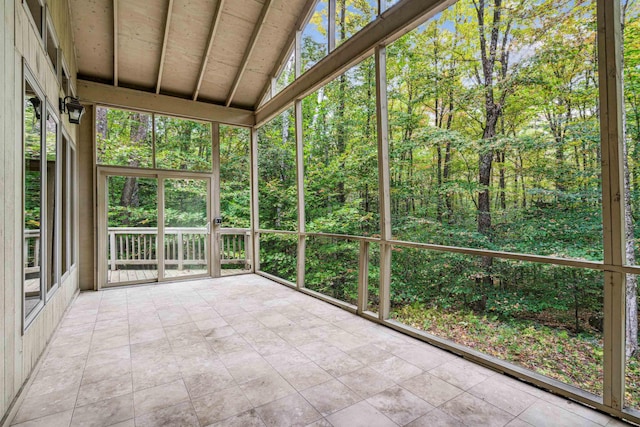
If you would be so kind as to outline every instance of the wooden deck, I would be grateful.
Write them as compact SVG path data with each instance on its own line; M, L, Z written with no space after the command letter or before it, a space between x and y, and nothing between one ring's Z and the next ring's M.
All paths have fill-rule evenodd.
M157 280L157 270L140 270L142 269L131 270L119 269L121 270L108 271L108 284L112 284L128 282L134 282L145 281L152 282ZM186 269L182 270L170 269L165 271L165 278L178 278L196 275L200 275L208 273L206 269ZM228 276L238 274L248 273L248 270L238 269L221 269L221 276ZM37 282L36 284L36 291L37 289Z

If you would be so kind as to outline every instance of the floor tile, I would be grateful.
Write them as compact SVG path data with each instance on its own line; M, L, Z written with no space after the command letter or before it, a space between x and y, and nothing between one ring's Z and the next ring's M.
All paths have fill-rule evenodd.
M136 416L138 416L174 405L189 400L189 396L186 388L182 380L178 380L170 383L134 392L134 403Z
M346 385L360 396L364 398L374 395L394 385L394 382L390 379L380 374L374 370L368 367L366 367L342 376L338 377L339 381Z
M84 370L81 384L83 385L119 377L131 373L131 361L127 359L125 360L118 360L114 362L107 363L94 366L89 369Z
M13 427L69 427L72 418L73 410L68 410L63 412L57 413L33 420L18 424L12 424Z
M300 395L296 393L292 395L273 401L257 408L256 411L267 426L279 427L280 426L303 426L322 418L321 414Z
M353 405L327 417L327 420L335 427L395 427L396 424L365 401Z
M459 419L465 424L471 426L503 426L512 420L514 416L478 398L467 393L464 393L445 403L440 408L453 417Z
M334 378L325 371L319 367L313 362L309 362L304 364L298 364L287 367L283 367L277 370L282 376L287 381L295 388L299 391L301 391L313 386L326 382Z
M256 407L278 399L296 392L296 390L283 378L276 372L274 372L264 376L244 383L239 386L254 407Z
M54 392L38 396L34 398L26 398L21 405L16 414L13 423L19 423L40 418L61 412L73 409L76 401L77 393L65 392L59 392Z
M439 406L443 403L457 396L464 391L438 378L427 373L424 373L404 381L400 385L429 403L434 406Z
M210 425L209 427L264 427L265 425L255 409L250 410L242 413L231 417L227 419L220 421Z
M76 406L83 406L92 403L131 393L133 392L132 375L129 373L124 375L86 384L81 386L78 395Z
M539 427L556 426L560 425L568 427L576 426L591 427L596 427L598 424L543 400L538 400L520 415L518 418L534 426Z
M135 427L159 427L164 426L168 427L172 426L189 427L199 427L200 425L196 414L190 402L186 402L176 405L157 410L135 418Z
M125 395L102 401L81 407L76 408L74 411L71 424L72 427L96 427L109 426L133 418L134 414L133 403L133 394Z
M367 402L390 419L400 425L404 425L431 411L434 407L425 401L416 396L400 386L394 386L369 398Z
M469 393L494 405L514 415L518 415L538 400L538 398L518 389L512 387L494 377L491 377L468 390Z
M184 381L190 396L193 399L221 390L228 388L236 384L232 376L228 372L225 367L222 366L215 372L202 373L190 376L183 377L183 381Z
M446 413L441 410L437 408L418 418L405 426L408 427L460 427L465 425L459 420Z
M326 416L355 403L361 400L361 397L346 386L337 380L332 380L325 383L312 387L301 392L302 395L324 416Z
M370 367L379 373L398 383L422 373L423 371L416 366L396 356L392 356L380 362L371 363Z
M439 378L461 389L466 390L482 382L494 374L494 373L485 368L462 359L459 358L455 360L441 365L429 371L430 374Z
M200 398L191 400L201 425L205 426L228 418L239 414L252 408L252 405L239 387L235 386L230 388L206 395Z

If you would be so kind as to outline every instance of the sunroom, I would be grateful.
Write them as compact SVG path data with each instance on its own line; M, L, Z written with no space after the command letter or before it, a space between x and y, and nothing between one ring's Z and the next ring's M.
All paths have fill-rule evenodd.
M0 358L2 425L591 425L640 424L640 365L637 276L640 272L640 5L632 0L458 0L89 0L8 0L2 8L2 145L0 252L2 354Z

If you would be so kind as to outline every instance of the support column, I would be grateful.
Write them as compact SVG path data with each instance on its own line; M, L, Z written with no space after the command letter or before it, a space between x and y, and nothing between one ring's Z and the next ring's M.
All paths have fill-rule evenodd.
M294 105L295 123L296 157L297 198L298 210L298 224L297 271L297 280L296 284L298 288L304 288L305 271L306 237L306 222L305 209L304 186L304 163L302 117L302 100L296 100Z
M258 131L255 127L251 129L250 148L251 156L250 160L251 168L250 180L251 194L251 224L252 250L253 252L252 257L253 261L252 272L260 271L260 260L259 256L260 252L260 247L259 234L257 231L259 228L258 182Z
M391 253L391 245L387 242L392 239L391 225L390 196L389 161L388 126L386 63L386 48L378 45L375 50L377 126L379 190L380 220L380 234L381 238L380 249L380 293L379 318L383 320L388 319L390 308Z
M620 5L618 1L598 0L597 5L598 40L598 58L602 165L604 256L604 263L610 265L624 265L625 259L623 152L623 102ZM625 274L605 270L604 297L604 373L603 396L604 404L618 410L624 407L625 327Z
M213 218L222 217L220 202L220 142L219 123L212 123L212 156L213 174L211 182L212 188L210 194L210 214L208 226L210 233L209 239L211 250L210 258L211 270L212 277L221 277L220 235L219 233L220 225L216 224Z
M327 27L328 35L328 53L331 53L335 48L336 26L336 0L328 0L328 10L327 19L328 29Z

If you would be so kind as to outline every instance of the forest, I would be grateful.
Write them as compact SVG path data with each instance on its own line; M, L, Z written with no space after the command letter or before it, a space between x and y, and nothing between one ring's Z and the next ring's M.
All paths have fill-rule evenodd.
M392 235L394 240L603 262L602 186L595 0L461 0L386 47ZM603 371L603 274L600 270L397 246L392 249L391 315L394 319L601 396ZM371 56L302 100L305 216L306 232L380 237L375 65ZM211 166L201 123L186 121L157 124L156 146L166 133L168 157L158 150L153 164L151 142L152 118L128 111L125 118L109 120L110 111L98 117L98 157L102 164L207 171ZM296 231L298 218L296 178L295 119L292 107L258 129L259 227L264 230ZM640 6L633 0L622 2L624 45L626 258L629 265L637 265L640 204ZM306 238L304 286L348 303L356 302L359 241L310 235ZM250 226L249 130L220 125L221 207L224 228ZM260 235L261 270L295 283L298 236L265 232ZM627 340L626 405L640 409L640 362L638 358L637 276L629 274L627 278ZM302 36L302 71L306 70L327 55L327 1L321 1ZM336 42L337 46L376 17L375 1L337 0ZM133 226L155 212L156 206L128 196L145 191L123 183L113 202L124 213L112 223ZM378 311L379 245L370 244L368 310ZM295 68L290 60L276 81L278 90L293 81Z

